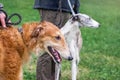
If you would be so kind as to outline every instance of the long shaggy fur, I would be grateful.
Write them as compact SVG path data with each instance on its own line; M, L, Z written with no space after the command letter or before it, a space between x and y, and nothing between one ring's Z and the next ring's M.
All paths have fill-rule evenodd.
M64 50L66 49L65 40L63 36L61 34L59 29L54 25L48 22L44 21L45 22L37 23L38 22L31 23L27 23L22 25L23 32L20 33L17 28L16 28L13 26L11 26L6 29L0 29L0 80L22 80L22 64L28 60L31 51L36 51L38 48L39 52L41 50L46 51L45 46L46 45L45 42L48 43L50 40L52 43L50 45L53 43L55 44L62 45L61 47L65 48ZM62 40L55 40L54 36L58 36L58 34L60 35L61 39ZM54 46L53 44L52 46ZM58 48L59 50L59 47Z

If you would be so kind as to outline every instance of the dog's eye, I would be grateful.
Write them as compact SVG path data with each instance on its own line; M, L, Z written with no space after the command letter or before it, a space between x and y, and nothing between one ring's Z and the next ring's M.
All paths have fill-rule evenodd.
M91 18L89 17L84 20L87 22L89 22Z
M55 37L56 40L60 40L62 38L59 36L60 35L56 36Z

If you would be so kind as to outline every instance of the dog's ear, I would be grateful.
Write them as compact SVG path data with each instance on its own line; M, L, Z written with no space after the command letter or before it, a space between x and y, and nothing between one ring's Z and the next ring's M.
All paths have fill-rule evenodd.
M45 32L43 27L38 27L34 29L31 35L32 39L33 37L36 38L40 35L43 35Z
M80 19L78 15L74 16L73 16L72 20L75 21L80 21Z

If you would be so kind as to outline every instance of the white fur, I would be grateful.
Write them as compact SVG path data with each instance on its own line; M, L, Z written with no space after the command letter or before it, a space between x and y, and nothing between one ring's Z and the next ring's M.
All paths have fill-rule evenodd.
M64 35L66 40L72 56L73 56L72 65L71 64L72 74L72 80L76 80L77 76L77 66L79 63L80 59L79 54L80 50L82 47L82 40L81 33L79 27L91 27L95 28L99 27L99 23L94 20L90 17L88 15L79 13L80 14L75 14L75 16L69 19L66 23L61 29L61 31ZM59 68L61 67L55 67L59 70L56 70L57 75L61 72L58 71L60 71ZM57 78L60 76L57 76L56 79L56 80L60 80Z

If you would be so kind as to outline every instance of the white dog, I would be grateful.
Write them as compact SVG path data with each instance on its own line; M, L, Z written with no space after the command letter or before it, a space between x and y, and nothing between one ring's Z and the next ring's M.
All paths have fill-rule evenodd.
M82 27L91 27L95 28L99 27L99 23L94 20L90 17L88 15L79 13L80 14L75 14L75 16L71 17L61 29L62 33L63 33L68 44L68 46L70 50L72 57L73 55L72 66L71 64L72 70L72 80L76 80L77 74L77 66L80 60L79 53L82 46L82 40L81 33L79 28ZM57 73L56 77L56 80L60 80L59 79L60 66L59 63L56 67L56 75Z

